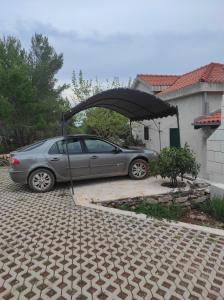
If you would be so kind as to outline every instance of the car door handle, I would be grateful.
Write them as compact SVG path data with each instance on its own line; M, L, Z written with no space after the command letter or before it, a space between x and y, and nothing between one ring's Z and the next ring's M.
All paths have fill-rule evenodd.
M97 159L99 157L95 155L94 155L90 157L92 158L90 159Z
M55 157L50 160L52 161L59 161L60 159L56 157Z

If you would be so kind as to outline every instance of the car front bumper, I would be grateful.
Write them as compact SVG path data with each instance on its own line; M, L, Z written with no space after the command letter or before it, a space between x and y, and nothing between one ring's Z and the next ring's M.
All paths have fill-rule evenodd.
M11 168L9 171L9 174L11 178L14 182L23 184L27 183L27 177L25 172L21 171L17 171Z

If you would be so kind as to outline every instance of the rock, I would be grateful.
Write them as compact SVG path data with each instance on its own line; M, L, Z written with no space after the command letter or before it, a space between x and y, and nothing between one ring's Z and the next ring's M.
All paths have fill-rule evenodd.
M180 204L185 202L188 201L188 196L184 196L182 197L182 196L174 199L175 204L176 203L180 203Z
M168 195L164 195L160 197L159 196L158 202L161 203L165 203L172 202L173 198L170 194L166 194Z
M191 207L191 203L189 201L185 201L187 202L179 203L180 206L187 208L189 207L190 208Z
M192 188L194 188L194 183L188 180L187 179L187 184Z
M200 188L204 188L209 186L209 184L205 183L201 183L197 184L197 187Z
M190 195L189 198L189 200L196 199L199 197L196 195Z
M173 191L172 196L176 198L180 196L182 197L183 196L188 196L189 195L189 191L181 191L179 190L174 192Z
M205 188L204 193L208 195L209 193L210 195L210 189L209 188Z
M206 221L208 219L206 215L199 213L191 212L189 216L192 220L202 221Z
M159 203L159 200L153 198L149 198L145 200L146 203L153 204Z
M209 185L207 182L201 179L196 179L197 180L194 180L193 184L198 188L202 188L210 186Z
M194 199L191 199L191 203L193 204L197 204L202 203L208 200L208 196L206 195L204 196L198 197Z

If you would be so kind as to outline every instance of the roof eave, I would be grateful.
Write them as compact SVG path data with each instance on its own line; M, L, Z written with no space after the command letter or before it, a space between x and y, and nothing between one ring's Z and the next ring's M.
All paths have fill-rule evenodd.
M203 123L195 122L191 124L194 126L194 129L198 129L208 127L212 128L216 128L220 126L220 122L209 122Z
M165 93L158 94L157 96L164 100L168 100L172 99L179 98L203 92L218 92L223 93L224 89L224 83L215 83L201 82L197 82L197 83L190 85L184 87L176 90Z

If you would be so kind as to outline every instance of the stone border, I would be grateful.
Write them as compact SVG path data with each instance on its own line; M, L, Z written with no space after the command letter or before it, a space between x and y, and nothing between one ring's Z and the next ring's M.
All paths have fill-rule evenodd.
M171 204L178 205L186 209L193 208L197 205L206 201L210 198L210 194L207 188L196 188L198 189L181 190L173 192L173 191L167 193L145 196L138 196L131 198L125 198L113 200L101 201L95 201L90 203L107 207L118 208L118 210L120 205L125 204L131 208L136 205L137 205L143 201L150 204L161 204L167 206Z
M157 221L160 222L156 219L151 217L148 217L144 214L136 214L138 213L122 210L115 208L105 207L105 206L87 203L80 203L80 202L76 200L75 195L73 195L71 190L70 188L71 195L75 204L76 205L99 210L110 213L124 215L124 216L128 216L144 220L149 219L153 221ZM188 223L180 222L170 222L164 219L161 222L168 225L174 226L187 228L193 230L202 231L208 233L217 235L224 236L224 230L220 229L192 224Z

